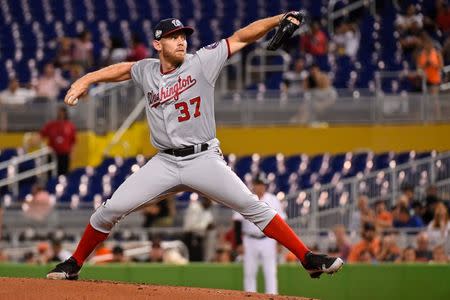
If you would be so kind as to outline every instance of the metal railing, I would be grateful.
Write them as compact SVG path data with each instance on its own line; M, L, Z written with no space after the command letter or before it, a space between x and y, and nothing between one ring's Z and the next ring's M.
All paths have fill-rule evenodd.
M6 178L0 180L0 188L7 187L13 196L17 197L19 193L19 183L24 180L37 176L41 176L46 177L49 171L54 177L56 174L57 164L54 152L49 147L45 147L41 149L24 155L14 157L7 161L0 163L0 171L5 170ZM53 158L49 162L49 157Z
M248 54L246 58L245 65L246 72L245 75L245 85L248 86L255 82L257 83L266 81L267 74L278 72L280 73L284 73L288 71L291 58L289 54L283 50L269 51L261 48L257 48ZM281 63L275 60L277 59L281 59ZM256 76L256 78L252 77Z
M227 92L231 90L242 90L244 87L243 83L244 77L244 72L242 62L242 53L238 52L229 58L226 63L220 74L216 83L216 91L221 94ZM230 76L233 72L234 76Z
M378 200L387 200L390 205L394 204L400 192L400 188L405 182L414 186L417 199L422 199L425 194L426 187L432 184L436 185L440 193L449 195L450 187L450 152L436 155L397 166L392 160L389 168L372 172L365 175L361 174L351 178L340 180L324 185L315 184L312 188L302 191L296 191L287 196L288 205L287 212L291 225L298 229L306 228L312 230L319 228L326 229L338 224L343 224L348 227L352 214L355 209L359 195L364 194L369 198L369 203L373 203Z
M372 14L376 14L376 0L362 0L354 2L338 10L333 11L335 4L340 0L330 0L328 4L328 31L330 35L334 33L334 21L339 18L348 16L348 14L354 11L363 7L369 7Z
M378 93L367 90L337 90L335 100L329 101L324 101L322 95L326 94L321 91L299 92L293 93L273 90L263 91L217 92L215 102L215 113L217 125L260 125L299 124L306 125L317 122L332 124L396 124L407 123L424 124L432 122L450 122L450 98L448 94L432 95L420 93ZM120 90L114 89L108 91L108 95L98 96L69 109L70 118L75 124L78 130L91 130L100 135L118 130L142 98L142 93L138 90L133 98L120 98ZM35 131L40 129L45 123L53 118L58 104L52 103L29 103L23 107L8 107L2 106L0 117L7 121L3 123L2 131ZM137 115L137 120L145 120L145 113ZM127 88L137 88L130 84Z

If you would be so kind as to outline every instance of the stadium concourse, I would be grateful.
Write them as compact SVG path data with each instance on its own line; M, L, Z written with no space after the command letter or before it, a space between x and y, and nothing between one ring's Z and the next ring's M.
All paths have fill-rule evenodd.
M214 43L258 19L293 10L305 9L311 17L308 30L296 34L277 51L266 51L272 33L229 58L216 82L214 106L217 132L225 162L251 190L260 175L268 193L277 196L289 224L311 250L341 257L346 263L342 273L311 283L294 254L281 246L277 251L279 294L326 299L449 299L448 279L450 258L450 29L450 6L447 0L361 1L290 0L270 1L127 0L3 1L0 5L0 73L6 75L0 77L0 276L43 278L47 272L74 252L91 214L110 198L127 177L140 170L158 152L149 145L144 96L134 82L95 85L77 106L63 109L63 98L73 81L88 73L111 64L158 56L153 46L155 26L161 19L174 17L196 30L187 40L189 53L209 44L208 49L220 49ZM244 288L244 252L232 210L192 191L183 191L121 219L106 241L101 244L86 261L78 283L19 278L15 279L0 278L1 296L24 291L23 298L58 298L64 290L68 299L130 297L143 299L150 295L161 298L191 299L268 299L263 295L238 292ZM148 283L183 287L123 284L116 281ZM242 238L265 239L260 235L252 235L241 228ZM271 295L270 299L302 299L292 297ZM258 277L258 291L262 291L262 280Z

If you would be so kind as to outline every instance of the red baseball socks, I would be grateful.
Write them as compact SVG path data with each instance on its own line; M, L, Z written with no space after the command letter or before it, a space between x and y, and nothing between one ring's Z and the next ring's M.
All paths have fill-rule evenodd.
M276 240L288 249L303 263L306 254L310 251L298 237L285 221L277 214L268 224L263 231L265 235Z
M82 266L84 262L96 247L108 237L108 234L99 231L93 228L89 223L86 228L82 237L75 251L72 256L76 261L79 266Z

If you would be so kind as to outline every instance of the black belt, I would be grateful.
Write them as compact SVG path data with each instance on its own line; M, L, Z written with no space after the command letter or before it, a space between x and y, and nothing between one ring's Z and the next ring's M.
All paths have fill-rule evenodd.
M208 150L209 146L207 143L202 143L204 144L195 145L177 149L169 149L163 150L164 153L172 155L178 157L183 157ZM196 151L196 148L200 150Z
M254 239L263 239L268 237L264 235L258 235L248 234L244 234L247 236Z

